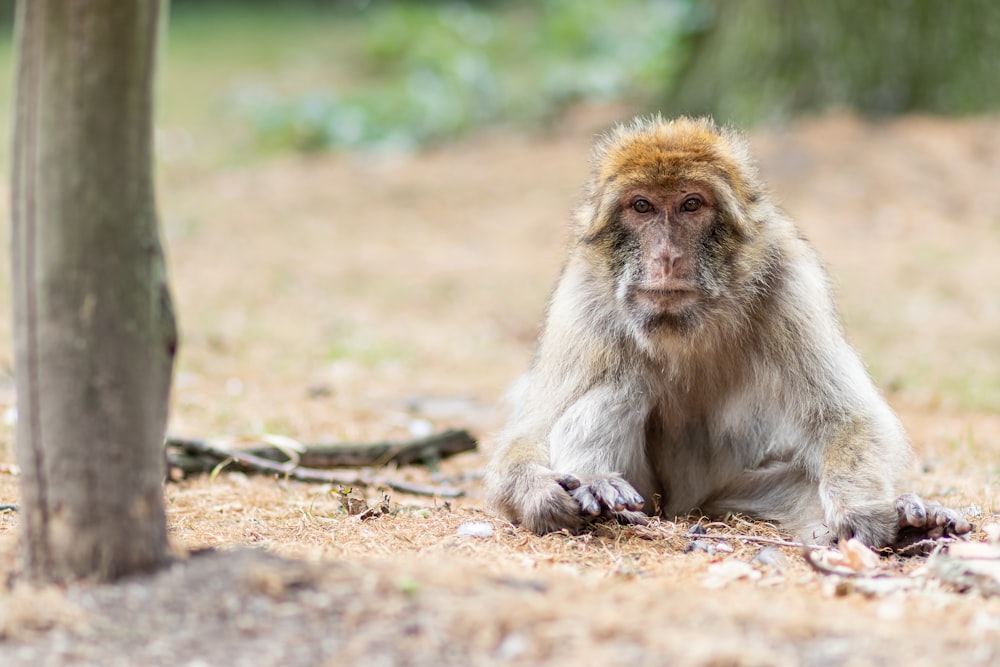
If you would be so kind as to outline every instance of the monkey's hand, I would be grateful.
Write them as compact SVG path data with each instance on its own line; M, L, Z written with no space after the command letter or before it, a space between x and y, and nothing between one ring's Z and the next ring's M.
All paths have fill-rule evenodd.
M828 534L817 538L820 543L837 540L856 539L870 547L879 548L891 543L897 530L895 513L892 503L885 501L870 501L847 506L834 505L827 509L826 523Z
M895 502L898 519L899 533L894 546L907 545L922 539L936 539L946 536L960 536L972 531L972 524L957 511L946 507L936 502L926 501L911 492L900 496Z
M644 503L642 496L625 480L619 475L610 475L606 476L587 476L581 477L565 476L575 482L573 488L565 487L577 502L582 512L591 517L604 516L620 522L633 524L645 523L645 516L641 513Z
M547 471L540 474L536 472L513 488L522 487L518 491L507 496L502 505L509 508L508 515L524 527L539 535L562 530L576 532L582 527L584 519L579 506L570 493L580 487L580 480L572 475L564 475Z
M639 512L643 506L643 499L628 482L617 475L605 476L581 476L559 473L536 476L530 491L524 495L519 514L520 524L539 535L564 529L574 532L580 530L588 519L600 516L605 516L624 523L642 523L646 517Z

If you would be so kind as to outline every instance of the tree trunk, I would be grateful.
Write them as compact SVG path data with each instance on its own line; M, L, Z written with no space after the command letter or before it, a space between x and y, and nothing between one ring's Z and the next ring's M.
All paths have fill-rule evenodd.
M874 116L916 111L940 113L980 113L993 111L1000 102L1000 87L993 85L1000 56L1000 5L994 0L966 0L951 3L934 0L837 0L825 2L803 2L799 0L747 0L740 2L716 0L691 4L696 13L691 23L703 27L690 34L686 58L664 106L669 113L710 114L723 123L777 120L798 113L848 107Z
M163 441L176 334L158 233L152 179L152 100L158 0L19 0L17 16L18 55L12 191L12 245L15 335L15 371L19 413L15 451L22 470L22 552L26 574L35 580L62 581L84 577L103 581L158 567L168 555L162 492L164 469Z

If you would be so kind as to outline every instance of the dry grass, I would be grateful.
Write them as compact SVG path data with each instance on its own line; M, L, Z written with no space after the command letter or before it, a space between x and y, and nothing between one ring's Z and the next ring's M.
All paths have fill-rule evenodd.
M604 120L582 115L544 141L498 134L406 159L351 156L293 159L224 172L202 172L195 163L165 166L159 195L184 339L173 399L171 431L196 436L276 432L306 440L335 437L354 441L406 437L416 422L468 428L485 438L503 422L499 396L527 365L548 292L560 267L567 213L586 175L590 136ZM469 495L451 503L393 494L389 514L363 521L342 511L340 496L330 488L224 473L166 487L170 537L178 551L247 545L314 563L310 581L332 604L336 631L348 638L333 651L339 661L383 660L388 664L490 664L509 661L653 664L989 664L999 658L993 643L1000 630L1000 602L931 588L919 593L870 599L858 594L834 595L791 548L784 567L759 566L760 578L711 589L702 585L716 562L750 561L762 546L730 539L731 551L683 553L691 520L657 522L649 528L600 527L582 536L531 536L483 512L477 477L483 453L444 462L438 472L408 469L392 473L411 480L462 486ZM910 488L959 508L978 508L980 525L998 510L1000 466L1000 304L995 291L1000 253L1000 121L913 118L876 125L831 116L754 136L754 145L773 189L826 259L836 282L850 338L857 344L909 429L919 463L910 478ZM281 599L286 583L264 563L247 585L253 595ZM18 519L0 513L0 560L11 569ZM734 518L711 531L784 538L768 526ZM489 521L494 534L484 539L457 536L458 527L467 521ZM0 471L0 503L17 501L16 478ZM12 461L10 424L0 427L0 463ZM920 562L885 561L886 572L913 572ZM8 613L4 633L38 623ZM13 405L10 383L0 386L0 404ZM0 593L0 604L18 608L17 594ZM366 490L367 501L378 502L380 491ZM10 364L8 348L0 350L0 363Z

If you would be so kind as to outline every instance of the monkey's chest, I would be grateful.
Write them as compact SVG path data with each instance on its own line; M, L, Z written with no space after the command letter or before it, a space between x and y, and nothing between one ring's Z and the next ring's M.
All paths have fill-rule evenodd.
M663 501L663 507L668 513L684 513L698 506L719 489L724 488L746 473L771 464L774 460L788 458L790 450L791 431L782 419L768 415L751 404L726 409L677 415L663 414L661 422L647 428L646 452Z

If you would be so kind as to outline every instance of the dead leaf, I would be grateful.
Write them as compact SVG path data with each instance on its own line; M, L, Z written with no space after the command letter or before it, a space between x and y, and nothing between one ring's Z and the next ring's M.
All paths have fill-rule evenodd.
M857 572L877 569L880 562L879 556L867 546L855 538L850 539L839 543L840 552L844 555L846 566Z

